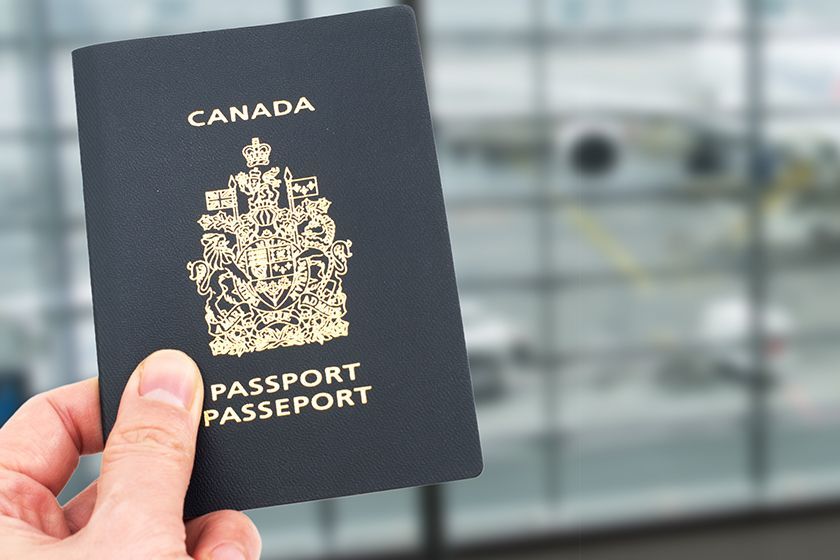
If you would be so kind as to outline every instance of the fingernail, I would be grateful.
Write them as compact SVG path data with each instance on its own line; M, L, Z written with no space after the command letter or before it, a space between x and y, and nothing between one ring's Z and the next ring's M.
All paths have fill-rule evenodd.
M189 409L192 403L196 391L197 371L195 363L184 353L174 350L162 350L152 354L142 362L140 374L139 392L142 397Z
M246 560L246 557L242 549L235 545L230 543L226 543L220 545L213 549L210 555L210 560Z

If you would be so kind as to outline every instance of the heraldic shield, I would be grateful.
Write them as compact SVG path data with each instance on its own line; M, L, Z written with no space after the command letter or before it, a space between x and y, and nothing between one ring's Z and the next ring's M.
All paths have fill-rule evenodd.
M236 355L282 347L325 342L348 334L349 325L346 319L346 298L342 284L350 254L351 240L335 240L336 225L328 213L331 202L320 195L316 176L295 178L287 166L280 179L280 167L267 168L272 147L256 138L242 150L249 171L230 175L227 188L207 191L205 197L207 212L197 221L205 232L202 236L203 258L187 263L187 268L199 294L205 297L205 316L213 355ZM281 183L285 186L286 207L281 207ZM247 208L240 208L240 194L247 199Z

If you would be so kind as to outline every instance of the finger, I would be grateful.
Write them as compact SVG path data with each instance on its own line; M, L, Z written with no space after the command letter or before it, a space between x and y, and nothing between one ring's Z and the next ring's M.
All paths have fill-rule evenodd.
M244 513L228 510L214 512L192 520L187 523L187 548L190 555L197 560L255 560L260 557L261 547L261 538L253 522Z
M125 388L115 423L104 448L98 490L97 512L102 507L106 518L113 521L113 514L122 522L151 522L182 527L183 503L193 464L199 418L203 397L203 387L197 366L186 354L173 350L163 350L151 354L134 371Z
M66 522L70 532L74 534L79 530L87 525L93 511L97 497L98 481L94 481L81 492L71 499L63 508Z
M15 471L32 479L46 487L57 495L65 485L78 464L79 456L102 451L102 437L97 380L92 378L84 381L61 387L38 395L27 401L0 430L0 468Z

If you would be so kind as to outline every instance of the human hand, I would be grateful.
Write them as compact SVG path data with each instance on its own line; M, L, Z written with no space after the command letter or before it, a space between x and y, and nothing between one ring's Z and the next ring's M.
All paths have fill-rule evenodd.
M196 364L183 353L168 349L151 354L135 369L123 393L117 420L104 448L99 478L62 508L56 498L78 464L80 455L103 451L97 380L93 378L44 393L29 400L0 430L0 558L55 559L156 558L174 559L251 560L259 557L261 544L256 528L246 515L233 511L218 511L186 522L182 521L184 500L193 465L196 438L203 399L203 384Z

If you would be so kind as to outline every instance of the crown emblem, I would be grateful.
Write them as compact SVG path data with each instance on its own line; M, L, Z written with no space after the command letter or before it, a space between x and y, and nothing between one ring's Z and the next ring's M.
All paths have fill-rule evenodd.
M271 147L255 138L241 150L250 171L229 176L227 188L205 191L206 213L197 220L204 232L201 238L203 258L186 263L190 279L195 282L198 293L205 297L205 317L210 337L210 350L215 355L236 355L282 347L325 342L348 334L349 324L345 319L346 299L342 282L351 253L351 240L335 240L336 225L328 213L331 202L320 196L317 176L296 178L286 166L281 179L279 166L261 170L268 165ZM281 185L285 186L285 208L281 204ZM247 199L247 205L240 206L240 194Z
M271 150L270 145L260 142L258 138L252 138L251 144L245 146L242 150L242 154L246 160L246 164L248 168L253 168L257 166L269 165L269 157Z

